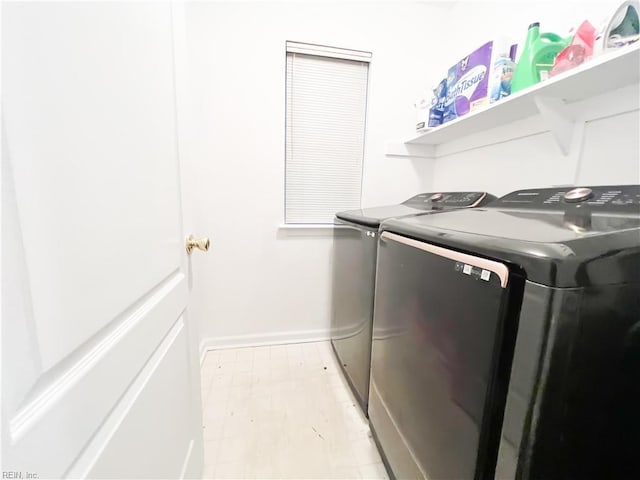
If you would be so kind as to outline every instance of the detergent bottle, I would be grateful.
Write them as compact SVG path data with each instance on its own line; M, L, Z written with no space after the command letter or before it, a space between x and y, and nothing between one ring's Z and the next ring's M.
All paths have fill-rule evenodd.
M516 66L511 85L511 93L514 93L537 83L548 78L549 72L553 66L555 58L559 52L565 48L570 42L572 38L563 38L556 34L552 33L540 33L540 24L537 22L531 24L528 28L527 36L521 56Z

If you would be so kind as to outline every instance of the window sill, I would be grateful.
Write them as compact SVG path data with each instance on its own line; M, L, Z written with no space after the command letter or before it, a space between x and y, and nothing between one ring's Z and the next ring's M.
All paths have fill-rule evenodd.
M324 224L280 224L277 229L278 231L277 235L279 238L298 237L323 237L332 238L334 234L334 230L338 229L340 230L348 227L344 225Z
M277 229L284 230L332 230L335 228L345 228L345 225L329 224L280 224Z

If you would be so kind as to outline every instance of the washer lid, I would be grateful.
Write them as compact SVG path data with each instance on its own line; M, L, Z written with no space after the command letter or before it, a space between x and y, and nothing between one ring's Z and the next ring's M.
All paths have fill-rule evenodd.
M452 212L446 215L413 217L400 220L388 220L382 224L382 229L439 245L507 262L521 267L530 281L556 287L571 287L629 282L640 282L640 186L623 186L612 189L621 192L602 203L600 190L608 187L591 187L595 193L581 204L569 196L569 202L562 200L564 193L551 189L539 190L540 195L533 195L531 190L515 192L497 200L486 208ZM521 204L511 201L515 198L538 198L531 202L523 200ZM528 195L516 195L524 191Z
M483 205L497 198L485 192L430 192L420 194L410 198L401 204L345 211L335 214L338 219L361 225L378 228L382 221L392 218L397 218L415 215L432 213L459 208L468 208Z

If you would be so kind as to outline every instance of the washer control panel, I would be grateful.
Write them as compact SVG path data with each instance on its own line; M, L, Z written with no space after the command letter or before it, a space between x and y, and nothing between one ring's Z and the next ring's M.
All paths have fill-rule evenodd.
M411 207L430 210L434 208L458 208L475 206L483 201L487 196L486 192L432 192L417 195L402 203Z
M491 207L506 208L555 210L565 210L569 208L581 209L585 208L594 211L630 213L635 212L640 213L640 185L620 185L616 186L607 186L575 187L521 190L510 193L491 203Z

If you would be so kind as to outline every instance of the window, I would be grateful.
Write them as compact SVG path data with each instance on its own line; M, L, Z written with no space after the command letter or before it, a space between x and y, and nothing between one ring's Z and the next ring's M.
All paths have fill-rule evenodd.
M286 224L331 224L337 211L360 208L368 77L368 67L372 53L306 44L287 42L286 117L285 218Z

